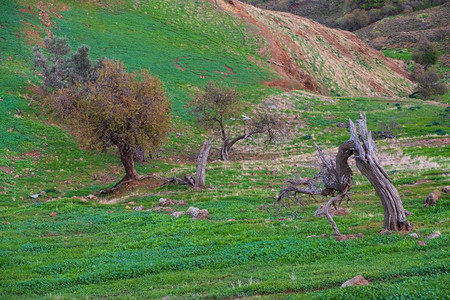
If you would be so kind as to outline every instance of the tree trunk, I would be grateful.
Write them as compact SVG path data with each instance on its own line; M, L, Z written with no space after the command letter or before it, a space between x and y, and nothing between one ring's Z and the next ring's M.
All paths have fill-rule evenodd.
M221 160L224 161L228 161L229 159L229 153L234 144L240 140L248 138L255 134L260 133L262 133L258 131L257 133L256 131L248 134L244 134L237 137L230 141L228 136L227 138L223 140L223 143L221 149Z
M354 143L354 147L353 151L355 156L357 167L373 186L383 205L384 211L384 229L390 231L411 230L412 226L407 220L404 208L398 192L394 186L388 175L377 158L375 145L370 132L368 132L367 127L365 114L360 114L360 120L358 120L359 128L359 135L357 132L355 124L350 120L350 125L351 139Z
M122 180L121 181L121 182L125 181L136 180L140 177L135 168L133 157L133 151L130 150L132 149L120 149L120 158L123 165L125 169L126 174Z
M229 141L229 138L227 138L223 141L220 154L220 159L223 161L228 161L229 159L229 151L230 149L228 141Z
M205 186L205 177L206 173L205 171L208 157L211 145L212 145L212 140L208 142L204 142L197 159L196 173L196 177L195 181L194 188L204 188Z

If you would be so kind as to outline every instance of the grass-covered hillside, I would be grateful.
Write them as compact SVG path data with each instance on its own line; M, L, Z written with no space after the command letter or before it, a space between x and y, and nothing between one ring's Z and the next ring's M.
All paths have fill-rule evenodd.
M337 97L302 91L283 92L280 88L299 86L285 69L279 70L271 61L271 54L289 53L283 44L273 45L276 29L279 37L294 35L300 18L289 23L286 16L260 11L235 11L219 1L42 1L8 0L0 3L0 299L76 299L80 298L159 299L220 299L238 298L288 299L444 299L448 296L449 246L449 194L443 194L435 207L423 208L423 200L429 192L449 185L448 172L450 166L449 105L440 102L394 97L365 97L361 92L368 89L360 80L360 96ZM123 188L114 194L100 198L87 196L116 183L123 175L123 168L114 148L102 153L81 148L74 138L42 112L40 96L35 91L41 80L32 70L31 47L50 34L67 37L74 48L82 44L89 44L93 58L104 56L122 60L130 70L148 68L164 82L172 103L174 116L170 136L155 158L136 167L141 174L152 173L163 178L195 172L195 158L201 144L210 135L195 124L185 107L190 94L210 80L236 87L249 112L259 106L275 110L286 118L290 131L286 138L274 144L266 144L259 139L245 141L236 145L229 162L216 161L220 144L215 141L206 171L207 190L193 190L185 186L163 185L162 180L150 179ZM269 206L287 179L314 176L318 162L312 142L313 137L327 154L333 155L340 144L349 138L348 129L336 127L336 123L357 118L360 111L367 112L369 130L378 131L385 125L390 126L397 139L377 140L378 156L400 194L417 238L405 233L382 234L383 209L369 182L356 170L347 215L334 217L342 233L365 235L357 239L337 241L326 218L314 218L313 213L324 199L306 199L306 206L278 212ZM186 201L188 205L172 208L184 211L190 206L208 210L210 215L206 220L194 220L186 215L175 218L167 210L154 210L160 198ZM326 67L309 72L310 58L327 63L308 46L303 68L321 86ZM391 82L396 73L375 64L370 66L376 80ZM339 288L343 281L360 274L370 281L370 286ZM339 54L342 49L309 37L295 45L318 45ZM356 72L370 58L348 58L348 67ZM440 238L428 239L428 234L441 232ZM335 84L352 96L345 84ZM341 60L329 61L337 68ZM336 80L338 74L329 74L330 80Z

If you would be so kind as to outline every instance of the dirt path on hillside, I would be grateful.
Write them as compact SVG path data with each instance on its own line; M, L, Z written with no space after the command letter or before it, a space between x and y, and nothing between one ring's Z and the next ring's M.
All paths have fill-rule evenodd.
M296 65L290 56L282 47L276 37L257 20L251 16L247 10L248 5L238 1L234 1L234 5L230 4L227 2L215 0L215 5L227 11L239 16L250 23L256 26L260 30L261 34L267 42L269 46L271 61L268 61L278 73L282 76L283 80L276 80L268 82L264 82L265 85L282 87L284 89L296 89L301 88L318 92L318 85L312 76L311 76L302 69ZM297 82L299 86L294 87L293 80ZM260 52L264 52L263 48Z

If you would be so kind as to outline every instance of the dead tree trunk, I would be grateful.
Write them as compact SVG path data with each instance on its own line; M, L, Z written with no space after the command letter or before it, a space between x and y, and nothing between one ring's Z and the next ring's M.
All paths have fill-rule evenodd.
M407 212L404 209L399 195L388 175L377 158L375 145L371 133L367 131L366 117L362 113L358 121L359 127L359 132L357 132L356 125L349 119L351 138L340 146L335 161L326 159L320 148L314 143L318 152L318 155L322 163L319 175L326 187L322 190L313 188L311 183L313 179L297 181L289 181L291 185L283 189L280 193L276 201L281 201L297 194L303 194L311 196L318 195L327 196L332 195L331 199L327 201L324 211L326 216L334 230L336 235L340 235L340 232L329 211L330 206L340 205L343 199L348 196L352 183L352 171L348 164L348 160L353 154L355 157L356 165L363 175L368 178L382 202L384 210L384 229L390 231L411 230L412 226L406 219ZM297 185L308 185L308 188L301 188Z
M350 127L351 139L354 144L353 152L355 156L357 167L373 186L383 205L384 211L384 229L390 231L411 230L412 226L407 220L404 208L398 192L388 175L377 158L375 145L370 132L367 129L366 118L365 114L360 114L360 120L358 120L359 130L358 134L355 124L350 119Z
M208 142L204 142L197 159L196 172L196 177L195 181L194 188L204 188L205 186L205 177L206 173L205 171L208 157L210 149L212 144L212 140Z

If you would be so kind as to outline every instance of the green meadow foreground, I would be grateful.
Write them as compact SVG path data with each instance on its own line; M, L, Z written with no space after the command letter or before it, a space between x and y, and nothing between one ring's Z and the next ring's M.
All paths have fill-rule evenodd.
M170 299L252 298L277 299L448 299L450 195L444 193L436 206L423 208L423 199L432 191L450 185L450 109L447 103L395 97L322 96L302 91L285 92L260 84L278 77L254 54L262 41L247 39L244 46L239 35L226 28L248 29L230 16L222 14L215 21L182 17L193 9L205 9L205 16L216 14L211 5L198 1L182 6L182 2L152 1L158 9L135 13L119 1L113 1L116 9L62 0L69 8L59 11L63 18L51 17L53 34L68 37L74 47L84 43L90 45L93 58L103 56L122 60L132 70L147 67L164 82L172 101L174 118L170 137L154 159L137 166L139 174L154 173L162 177L195 173L195 160L202 142L209 137L208 132L199 129L185 108L190 92L210 79L237 86L249 108L253 105L274 107L289 120L290 134L273 145L258 139L241 143L232 151L229 162L218 161L219 142L214 143L206 172L207 190L195 190L180 185L164 185L161 180L149 179L127 187L105 198L87 197L95 192L111 186L123 176L123 168L113 148L103 153L80 148L75 139L40 112L39 99L32 91L41 80L31 72L31 44L42 34L35 1L9 1L0 4L0 58L0 299L71 299L75 298ZM336 127L336 123L357 119L360 111L366 112L369 130L379 131L382 123L395 123L396 139L376 140L378 156L400 194L406 210L414 214L407 219L415 226L412 232L383 234L383 208L370 183L354 168L354 181L347 215L334 217L343 234L364 234L360 239L336 241L326 217L312 217L320 203L309 199L305 207L277 212L270 206L287 179L312 176L317 173L319 163L312 141L312 137L328 155L335 155L338 146L350 137L348 129ZM174 207L175 212L192 206L209 210L208 220L194 220L186 215L175 218L166 211L154 211L160 198L187 201L187 206ZM357 275L363 275L371 285L339 288L342 283ZM442 235L434 239L425 238L438 230ZM28 28L36 28L36 36L30 35ZM42 193L36 200L29 196Z

